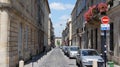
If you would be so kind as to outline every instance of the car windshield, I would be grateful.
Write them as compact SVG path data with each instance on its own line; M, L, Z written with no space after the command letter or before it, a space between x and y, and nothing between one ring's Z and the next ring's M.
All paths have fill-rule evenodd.
M94 50L86 50L82 51L82 56L98 56L99 54Z
M80 48L76 47L71 47L70 50L72 51L76 51Z
M69 49L67 48L69 47L65 47L65 50Z

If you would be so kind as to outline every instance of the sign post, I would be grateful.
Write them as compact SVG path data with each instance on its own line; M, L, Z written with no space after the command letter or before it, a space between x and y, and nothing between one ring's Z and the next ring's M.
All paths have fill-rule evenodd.
M106 31L109 30L110 30L110 25L108 24L109 22L109 17L107 16L103 16L101 19L102 24L101 25L101 29L103 32L104 33L103 37L104 39L103 40L104 44L103 42L104 47L103 51L104 50L103 54L104 53L105 66L106 67L107 55L106 56L107 51L106 47L107 49L106 38Z

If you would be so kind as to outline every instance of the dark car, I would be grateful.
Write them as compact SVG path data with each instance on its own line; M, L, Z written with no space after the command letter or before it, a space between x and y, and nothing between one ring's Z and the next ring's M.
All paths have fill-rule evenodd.
M63 46L62 49L65 55L69 54L68 53L68 50L69 46Z

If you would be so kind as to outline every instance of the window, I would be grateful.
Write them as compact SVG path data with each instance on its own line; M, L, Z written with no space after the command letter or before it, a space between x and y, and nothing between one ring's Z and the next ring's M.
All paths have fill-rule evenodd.
M93 48L93 30L91 30L91 48Z
M19 27L18 40L18 55L20 59L23 55L22 54L22 30L23 32L22 28L22 24L21 23Z
M91 7L93 4L93 0L91 0Z
M95 31L95 35L96 39L95 38L96 42L95 40L96 44L96 48L95 46L96 50L98 46L97 42L98 44L98 36L97 35L98 31L96 27Z
M118 6L120 2L120 1L116 0L114 0L113 3L113 7Z
M103 0L101 1L105 3L106 1L107 0Z
M120 5L120 0L119 3L118 5Z
M110 26L110 50L113 51L114 51L114 36L113 38L114 28L113 23L111 23Z
M26 29L25 34L26 46L25 47L27 51L28 45L28 26L26 26L26 27L25 31Z

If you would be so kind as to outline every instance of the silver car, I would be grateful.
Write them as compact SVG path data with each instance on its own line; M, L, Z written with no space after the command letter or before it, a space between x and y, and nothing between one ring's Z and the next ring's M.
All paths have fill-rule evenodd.
M99 67L104 67L103 64L104 66L104 61L102 57L100 56L96 50L92 49L83 49L79 50L77 55L76 58L76 64L80 66L81 67L92 67L94 59L95 60L97 60Z
M69 58L75 58L79 49L79 47L77 46L70 46L68 50L68 54Z

